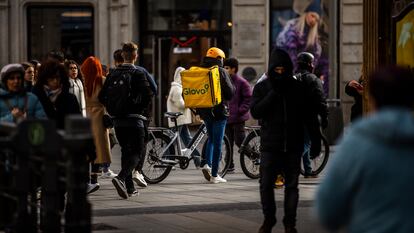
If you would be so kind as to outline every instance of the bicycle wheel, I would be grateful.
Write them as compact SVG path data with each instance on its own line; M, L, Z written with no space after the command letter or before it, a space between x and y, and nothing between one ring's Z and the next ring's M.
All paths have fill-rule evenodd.
M224 135L222 146L221 154L219 162L219 169L218 174L222 177L224 177L226 175L227 171L230 166L231 159L232 153L229 140L228 139L226 135ZM205 140L202 150L202 158L205 158L206 147L207 143L208 140Z
M252 179L258 179L260 176L260 170L259 172L260 164L260 130L250 132L245 139L242 144L240 151L240 163L243 173L248 177Z
M322 171L326 165L329 158L329 154L330 150L329 145L325 136L323 135L321 135L321 151L319 156L313 159L311 159L311 165L312 169L311 174L313 176L319 175ZM305 173L303 165L303 162L301 162L301 168L300 172L303 176Z
M165 147L170 143L171 139L166 135L161 132L152 132L154 133L149 135L150 138L147 145L144 163L142 171L144 178L148 184L155 184L160 182L164 180L169 174L173 166L163 163L162 160L163 154L161 154ZM176 154L173 145L164 153L170 155Z

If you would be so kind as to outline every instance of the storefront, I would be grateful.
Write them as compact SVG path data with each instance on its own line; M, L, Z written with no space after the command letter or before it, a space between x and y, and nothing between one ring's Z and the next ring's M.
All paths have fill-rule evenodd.
M170 84L173 81L175 69L180 66L187 69L192 66L199 65L208 48L214 46L221 48L227 55L231 54L231 33L232 25L231 4L231 0L207 0L197 1L177 0L173 1L169 0L147 0L143 1L139 1L138 9L138 13L140 25L140 64L148 69L154 76L159 87L159 92L155 102L154 114L154 124L161 125L166 122L161 113L166 111L166 101L168 96Z

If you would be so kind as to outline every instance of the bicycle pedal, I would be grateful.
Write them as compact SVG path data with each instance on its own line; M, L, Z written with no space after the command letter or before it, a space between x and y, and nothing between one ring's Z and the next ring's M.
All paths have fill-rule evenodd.
M156 164L158 165L154 165L153 168L165 168L172 167L172 165L160 164Z
M173 160L163 159L161 159L161 163L163 163L165 165L173 166L177 164L177 162Z

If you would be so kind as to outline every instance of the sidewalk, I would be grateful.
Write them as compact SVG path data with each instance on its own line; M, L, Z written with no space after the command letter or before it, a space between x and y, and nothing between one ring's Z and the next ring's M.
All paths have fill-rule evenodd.
M223 184L211 184L205 181L199 169L198 171L192 163L185 171L178 168L172 171L166 180L158 184L150 185L144 189L139 188L139 196L124 200L119 197L110 179L99 179L101 188L89 196L93 211L94 233L105 229L105 232L256 232L262 221L258 180L252 180L244 175L239 165L238 156L235 157L236 173L226 175L227 183ZM300 219L300 215L312 216L312 204L317 186L322 178L312 179L306 179L300 177L300 197L298 219ZM113 151L113 163L110 168L118 173L120 166L120 156L119 147L115 147ZM278 207L283 207L283 189L275 190ZM278 208L278 220L282 219L283 211ZM306 223L302 228L298 221L298 228L308 229ZM322 232L319 230L315 231L309 230L299 232ZM280 220L278 226L282 229ZM273 232L279 232L276 228Z

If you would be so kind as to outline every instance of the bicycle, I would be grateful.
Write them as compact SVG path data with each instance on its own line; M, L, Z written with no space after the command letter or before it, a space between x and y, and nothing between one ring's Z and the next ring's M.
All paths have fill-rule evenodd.
M183 114L180 112L165 112L164 117L170 118L174 123L174 131L170 129L162 127L149 127L149 140L147 144L147 148L142 173L147 183L154 184L161 182L168 176L172 169L174 167L178 164L181 169L186 169L189 165L190 161L204 158L206 148L207 140L205 140L202 149L201 158L196 158L199 156L194 156L193 153L207 134L207 130L204 122L200 125L196 133L188 146L183 146L179 134L177 123L177 117ZM224 136L222 146L222 154L219 165L219 175L224 178L230 165L232 153L229 140L226 136Z
M251 126L245 128L250 132L244 140L239 150L240 154L240 163L243 171L246 176L253 179L256 179L260 177L259 169L260 163L260 126ZM325 167L329 158L330 149L326 137L322 132L321 137L321 151L319 155L315 158L311 160L311 165L312 169L311 174L313 176L320 174ZM301 168L300 172L303 176L305 173L303 166L303 163L301 163Z

